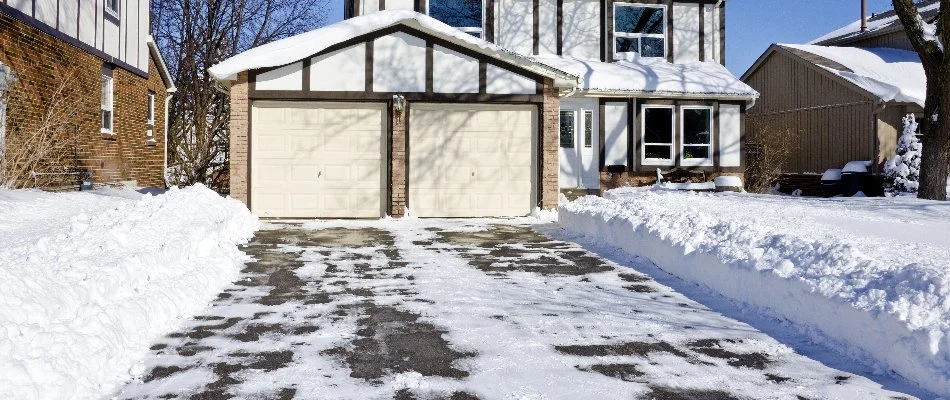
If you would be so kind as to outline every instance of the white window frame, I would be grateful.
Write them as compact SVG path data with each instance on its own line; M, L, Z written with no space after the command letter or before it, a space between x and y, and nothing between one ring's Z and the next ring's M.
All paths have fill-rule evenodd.
M679 112L680 141L679 152L680 165L685 166L714 166L713 156L714 152L714 135L715 131L714 122L714 108L711 106L681 106ZM685 144L685 110L700 109L709 111L709 141L708 145ZM709 158L695 158L685 159L685 146L693 147L701 147L705 146L709 148Z
M616 41L617 37L626 38L637 39L640 52L638 52L642 57L642 43L641 38L645 37L654 38L662 38L664 41L662 57L657 56L643 57L650 58L667 58L669 49L669 38L667 34L669 25L669 11L667 6L662 4L649 4L621 2L615 2L614 5L612 26L613 28L613 39L611 45L614 51L615 56L623 56L632 53L628 52L618 52ZM617 9L620 7L634 7L655 8L663 10L663 34L642 34L636 33L618 32L617 27Z
M106 13L115 18L119 20L120 16L121 0L115 0L116 4L116 8L114 9L109 6L110 0L104 0L103 7Z
M452 27L468 34L478 33L478 38L485 40L486 20L486 1L482 0L481 3L481 27ZM430 12L431 9L430 4L430 0L426 0L425 7L426 15L431 17Z
M114 110L114 78L108 75L102 74L103 83L108 82L108 101L101 101L100 110L100 132L104 134L113 134L115 121ZM107 111L109 112L109 126L107 129L103 123L104 118L103 113ZM100 94L104 97L105 91Z
M641 159L641 165L660 166L675 166L675 150L676 126L676 107L672 105L648 105L641 105L640 141L641 143L640 149ZM646 143L646 113L648 109L667 109L672 110L670 124L672 143ZM670 157L667 159L647 158L645 149L648 146L669 146L670 150Z
M146 123L147 127L147 137L151 140L153 136L153 132L155 124L155 93L149 92L147 94L148 104L147 108L148 116Z

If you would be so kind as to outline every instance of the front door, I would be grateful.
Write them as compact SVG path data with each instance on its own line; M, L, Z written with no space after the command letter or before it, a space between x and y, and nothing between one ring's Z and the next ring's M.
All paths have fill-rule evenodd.
M560 187L564 189L599 189L600 184L597 154L599 134L596 99L582 100L563 99L561 103L561 108L559 116L560 125L559 180Z

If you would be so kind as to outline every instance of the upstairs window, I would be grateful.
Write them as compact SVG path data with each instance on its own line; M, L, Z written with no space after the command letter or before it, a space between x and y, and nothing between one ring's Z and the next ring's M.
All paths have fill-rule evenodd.
M118 19L119 15L120 0L105 0L104 4L105 10L107 13Z
M113 93L114 88L113 77L104 74L102 75L101 90L101 133L113 134L113 121L114 123L113 110L114 106Z
M614 26L615 54L620 55L628 53L637 53L644 57L666 57L666 6L622 3L614 3Z
M427 7L428 15L446 24L454 27L473 36L483 38L483 21L484 17L482 0L429 0Z

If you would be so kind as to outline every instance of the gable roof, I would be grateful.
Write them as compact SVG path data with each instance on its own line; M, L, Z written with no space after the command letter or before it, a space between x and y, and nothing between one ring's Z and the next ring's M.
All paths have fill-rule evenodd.
M407 10L386 10L352 18L301 34L257 47L236 55L209 68L209 73L219 81L235 80L238 73L254 69L279 67L305 59L349 40L391 27L402 25L450 42L465 49L478 53L515 65L542 76L554 79L557 87L576 87L577 77L463 32L426 15Z
M800 59L807 64L826 72L840 81L855 88L864 93L883 102L914 103L923 107L926 97L926 76L917 54L911 51L887 48L863 48L807 45L775 44L769 48L743 76L742 80L747 80L772 54L778 51Z
M824 35L808 43L818 45L842 45L869 38L903 30L901 23L894 10L892 9L885 12L872 14L867 23L867 31L861 32L861 21L860 19ZM940 7L940 0L923 0L916 3L920 13L925 21L930 22L936 17Z
M670 63L664 59L636 57L627 60L609 63L592 60L584 60L563 56L546 55L532 57L536 60L581 77L581 81L578 89L592 94L628 96L632 94L662 97L684 97L752 100L760 96L755 90L734 76L723 65L713 62L697 62L678 64Z

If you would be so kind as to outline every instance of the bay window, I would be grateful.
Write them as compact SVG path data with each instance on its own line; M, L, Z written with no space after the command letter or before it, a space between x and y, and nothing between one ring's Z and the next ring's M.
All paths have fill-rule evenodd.
M644 165L673 165L674 131L674 106L663 106L645 105L642 109L642 155Z
M681 164L687 166L712 165L712 107L704 106L685 106L681 108L681 131L682 135L681 158Z
M614 52L618 55L637 53L643 57L666 57L666 8L662 5L654 5L623 3L614 3Z

